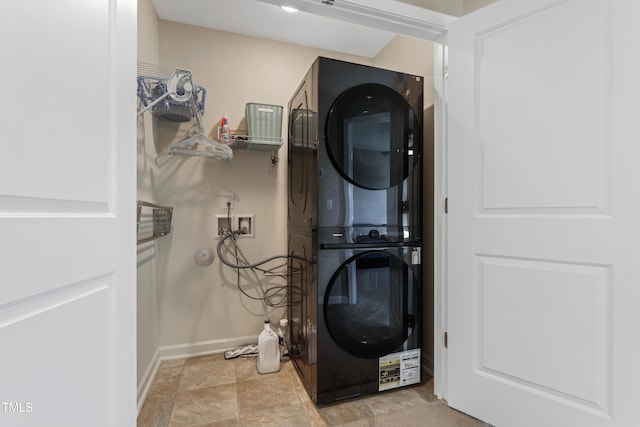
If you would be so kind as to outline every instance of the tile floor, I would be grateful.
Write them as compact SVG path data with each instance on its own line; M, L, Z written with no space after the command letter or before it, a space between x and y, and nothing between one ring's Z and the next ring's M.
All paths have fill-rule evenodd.
M433 395L433 381L422 384L335 404L318 407L311 402L290 361L282 363L280 372L263 375L257 373L255 358L227 360L220 354L216 355L166 361L161 363L137 420L138 427L167 427L262 426L349 426L358 427L381 426L485 427L486 424L453 410Z

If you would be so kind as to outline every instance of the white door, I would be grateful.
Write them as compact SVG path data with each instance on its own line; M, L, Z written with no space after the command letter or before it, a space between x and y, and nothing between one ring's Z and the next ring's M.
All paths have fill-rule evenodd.
M640 52L640 2L633 0L502 0L452 23L448 36L448 221L448 404L496 426L541 427L640 426L640 344Z
M1 76L0 212L0 426L106 426L119 427L135 425L136 412L135 309L136 288L135 275L135 144L136 2L132 0L59 1L33 0L2 3L0 16L2 64Z

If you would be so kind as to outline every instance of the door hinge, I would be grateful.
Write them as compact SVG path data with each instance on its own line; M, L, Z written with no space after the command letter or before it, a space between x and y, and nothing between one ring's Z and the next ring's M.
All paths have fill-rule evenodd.
M446 348L448 348L448 333L446 332L444 332L444 338L443 336L444 346Z
M444 210L445 214L448 214L448 197L446 197L444 201Z

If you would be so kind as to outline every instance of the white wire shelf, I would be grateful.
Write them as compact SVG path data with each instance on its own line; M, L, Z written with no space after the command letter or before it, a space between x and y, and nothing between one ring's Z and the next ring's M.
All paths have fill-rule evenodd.
M218 141L224 144L228 144L233 149L243 149L265 151L277 151L283 145L283 137L252 136L249 136L246 131L238 130L230 130L228 136L228 142L222 134L222 130L220 126L218 126Z
M172 213L173 208L139 200L137 204L137 243L142 244L167 235L171 232Z

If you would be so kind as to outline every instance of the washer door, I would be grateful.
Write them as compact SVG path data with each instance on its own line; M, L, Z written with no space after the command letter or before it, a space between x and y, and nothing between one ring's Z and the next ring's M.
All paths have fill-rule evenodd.
M324 311L325 323L332 338L342 349L352 355L363 358L377 358L397 351L408 338L414 326L414 302L418 295L418 283L410 268L402 259L382 251L368 251L348 259L336 272L331 279L324 298Z
M369 83L352 87L341 94L331 108L325 126L325 141L330 158L337 171L348 181L362 188L374 190L381 190L399 185L411 174L419 154L420 144L414 144L414 136L419 136L421 131L417 116L407 101L395 90L380 84Z

